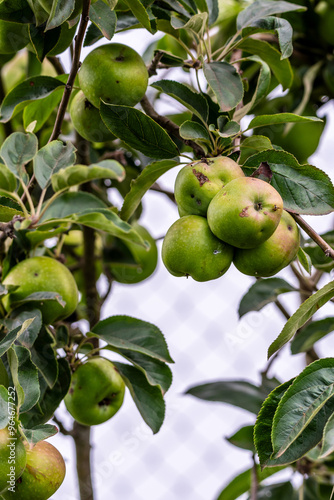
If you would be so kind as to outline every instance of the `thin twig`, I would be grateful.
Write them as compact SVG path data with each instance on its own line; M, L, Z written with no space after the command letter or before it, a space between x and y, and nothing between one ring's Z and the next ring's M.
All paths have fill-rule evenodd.
M61 128L74 83L80 66L80 58L82 46L89 19L90 0L84 0L82 14L79 27L78 32L75 38L75 44L72 65L60 105L58 111L52 134L51 135L49 141L50 142L58 138L61 132Z
M58 427L60 433L66 436L73 436L73 431L71 430L67 430L64 426L62 422L54 415L53 418L53 420Z
M47 58L57 72L57 75L61 75L66 73L64 68L59 57L53 56L52 56L47 57Z
M154 56L149 67L147 68L148 70L149 77L154 76L152 75L157 75L157 69L161 59L163 56L163 52L159 51L157 51Z
M289 320L291 316L279 300L280 299L276 299L275 302L275 304L280 311L281 311L285 318L285 319Z
M176 137L180 140L185 144L193 149L197 157L205 157L205 151L195 142L191 140L187 140L182 138L179 131L179 126L166 117L158 114L153 107L145 95L141 101L142 108L148 116L149 116L160 125L168 132Z
M164 194L173 202L176 203L174 193L170 191L168 191L162 188L161 187L156 181L150 188L151 190L163 193Z
M334 261L334 249L318 234L316 232L299 214L294 214L296 213L289 212L290 214L295 220L298 224L310 237L323 251L327 257L331 257Z

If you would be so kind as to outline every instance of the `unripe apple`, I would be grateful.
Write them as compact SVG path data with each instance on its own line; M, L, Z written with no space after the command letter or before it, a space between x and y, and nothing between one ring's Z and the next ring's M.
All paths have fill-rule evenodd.
M162 249L162 259L168 271L175 276L190 276L197 281L206 281L218 278L224 274L230 266L233 256L233 248L229 245L216 238L211 231L205 218L197 215L188 215L179 219L169 228L164 239Z
M300 243L300 236L298 227L292 216L288 212L283 211L281 219L277 228L270 238L260 245L251 249L236 249L234 259L234 263L237 269L244 274L259 277L269 277L276 274L285 267L296 257Z
M42 256L36 256L22 261L12 268L3 281L2 285L10 285L17 286L18 288L4 296L2 300L6 311L9 312L20 305L22 300L24 300L32 294L39 292L53 292L59 294L66 303L64 307L57 300L33 301L34 305L41 310L44 324L50 324L56 321L67 317L75 311L78 301L78 291L76 283L71 273L66 266L53 258Z
M100 115L99 110L90 103L82 91L79 91L72 100L70 111L71 119L74 127L81 136L88 141L93 142L103 142L114 139L115 137L107 128L103 122Z
M15 491L8 490L2 494L4 500L47 500L56 492L64 480L66 470L63 457L55 447L49 443L44 441L40 441L31 449L27 447L26 452L27 460L26 467L22 475L16 482L15 487Z
M67 409L74 419L84 425L95 425L100 424L110 419L119 410L123 403L125 388L123 380L114 364L110 361L101 357L93 357L77 368L72 377L70 389L64 400Z
M283 202L281 197L277 190L268 183L257 178L249 177L243 177L231 181L214 197L209 206L207 215L210 228L213 233L220 239L237 248L254 248L269 238L275 230L280 220L283 208Z
M179 172L176 178L174 192L180 215L199 215L206 216L209 204L215 195L229 182L240 177L244 177L244 173L238 164L228 157L220 156L215 158L204 158L198 162L194 162L182 168Z
M10 481L15 482L22 474L26 465L26 451L23 443L18 435L12 436L7 427L0 430L0 494L3 494L11 485Z
M96 107L100 108L100 99L107 103L122 105L133 106L137 104L142 98L146 92L148 81L148 72L143 60L135 50L123 44L115 43L112 43L100 46L90 52L84 60L79 73L79 82L82 90L89 101Z

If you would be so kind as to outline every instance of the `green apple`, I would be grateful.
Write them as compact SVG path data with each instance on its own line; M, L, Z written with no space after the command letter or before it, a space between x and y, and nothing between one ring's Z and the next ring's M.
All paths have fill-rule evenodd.
M54 292L58 294L66 304L65 306L61 305L57 300L52 300L42 301L34 300L34 305L41 310L44 324L50 324L56 321L67 317L75 311L78 300L78 291L76 283L71 273L66 266L53 258L42 256L37 256L22 261L11 269L1 284L6 286L11 285L19 287L3 297L3 305L8 313L17 306L30 295L39 292Z
M9 54L14 53L23 48L30 42L29 35L28 24L23 24L4 21L0 19L0 54Z
M234 259L234 263L237 269L244 274L259 277L269 277L276 274L290 263L296 257L300 243L300 236L298 227L293 218L288 212L284 211L279 224L272 236L259 246L251 249L236 249Z
M205 218L197 215L188 215L179 219L169 228L164 239L162 249L162 259L168 271L175 276L191 276L194 280L202 282L219 278L227 271L231 264L233 257L233 248L229 245L221 241L212 234Z
M143 60L135 50L123 44L115 43L111 43L98 47L90 52L84 60L79 73L79 80L80 86L86 97L95 107L100 108L100 98L107 103L122 105L133 106L137 104L142 98L146 91L148 83L148 73Z
M2 494L4 500L47 500L56 492L63 482L66 472L64 459L57 449L49 443L44 441L40 441L32 448L26 447L26 454L27 458L26 467L21 477L17 480L13 491L9 490Z
M150 247L147 249L130 241L123 241L117 240L117 245L107 248L104 253L106 262L110 261L110 266L109 268L114 279L118 282L128 284L134 284L143 281L153 274L157 266L158 254L156 243L154 239L147 230L147 229L137 223L131 224L141 237L149 243ZM122 257L126 256L130 252L131 255L130 262L125 262L123 258L117 261L114 254L120 252Z
M244 173L238 164L228 157L221 156L214 158L204 158L200 161L191 163L180 170L176 178L174 192L180 215L199 215L206 216L208 207L212 199L218 192L223 187L232 180L240 177L244 177Z
M85 139L91 142L103 142L114 139L116 137L107 129L100 116L99 110L90 103L81 90L75 96L72 101L70 109L71 120L76 131Z
M64 400L67 409L74 419L80 423L88 426L100 424L108 420L115 415L122 405L124 397L125 387L123 380L114 364L110 361L101 357L93 357L79 367L73 374L69 391Z
M11 434L7 427L0 430L0 494L2 494L10 487L15 486L15 482L22 474L26 466L26 451L22 441L18 435L11 436Z
M257 178L251 177L241 177L230 182L213 198L209 206L207 216L209 225L212 232L220 239L237 248L254 248L269 238L275 230L280 220L283 208L283 201L276 189L266 182Z

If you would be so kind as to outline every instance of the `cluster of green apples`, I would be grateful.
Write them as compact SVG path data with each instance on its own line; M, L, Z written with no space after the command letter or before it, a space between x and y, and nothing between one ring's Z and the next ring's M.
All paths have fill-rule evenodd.
M71 119L74 127L83 138L91 142L104 142L116 138L107 128L100 117L99 109L101 100L109 104L134 106L144 97L148 83L148 72L144 62L140 55L132 48L120 43L110 43L98 47L89 53L83 62L79 72L79 82L81 90L73 98L70 109Z
M17 433L14 437L8 427L6 427L0 430L0 497L4 500L47 500L56 492L63 482L66 472L64 459L57 449L52 445L45 441L40 441L32 447L27 442L23 442L22 437Z
M220 156L201 160L188 164L179 171L175 184L175 198L178 206L180 217L168 230L162 246L162 259L168 271L175 276L190 276L197 281L206 281L218 278L228 270L232 262L242 274L259 277L268 277L274 275L289 264L297 256L300 240L299 230L291 215L283 209L283 201L277 190L267 182L255 177L246 177L238 164L228 157Z

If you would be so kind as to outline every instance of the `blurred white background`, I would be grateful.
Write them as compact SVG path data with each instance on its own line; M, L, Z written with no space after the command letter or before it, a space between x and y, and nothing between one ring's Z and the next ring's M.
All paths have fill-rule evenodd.
M192 385L223 379L241 379L256 382L260 381L259 373L265 367L267 348L280 332L284 322L280 312L271 304L258 313L250 313L239 322L237 311L240 299L254 280L242 275L233 267L220 279L206 283L198 283L190 279L172 277L165 269L160 258L156 272L151 278L137 285L114 285L111 297L103 311L103 318L115 314L127 314L156 324L164 333L175 364L171 366L173 373L173 384L166 396L167 413L164 425L155 437L142 420L128 393L122 408L113 419L93 429L93 448L92 452L93 472L97 500L117 498L136 500L215 500L222 488L233 476L252 465L251 453L232 446L223 438L231 435L241 426L254 423L255 417L251 413L219 403L204 402L182 393ZM144 212L141 221L156 238L162 237L170 226L178 217L176 206L164 196L150 191L144 198ZM57 500L74 500L79 498L76 481L74 447L71 439L58 434L50 440L63 453L67 466L67 474L63 485L53 498ZM333 178L333 143L334 123L332 102L320 111L328 114L327 126L317 154L310 158L310 163L324 170ZM292 356L286 346L270 373L285 381L298 374L304 367L304 355ZM135 30L114 37L113 42L126 43L142 54L149 43L162 35L153 37L143 30ZM320 232L333 228L332 216L320 217L309 217L308 221ZM299 299L296 294L282 296L281 301L291 313L297 308ZM178 167L161 178L160 184L172 191ZM329 339L319 342L318 351L324 356L334 356L334 350ZM71 420L62 405L59 415L67 426L71 427ZM278 275L297 285L288 269ZM318 313L322 316L334 313L329 305ZM69 55L65 52L61 58L69 68ZM171 100L177 110L181 105ZM82 59L90 49L84 49ZM329 280L328 274L320 284Z

